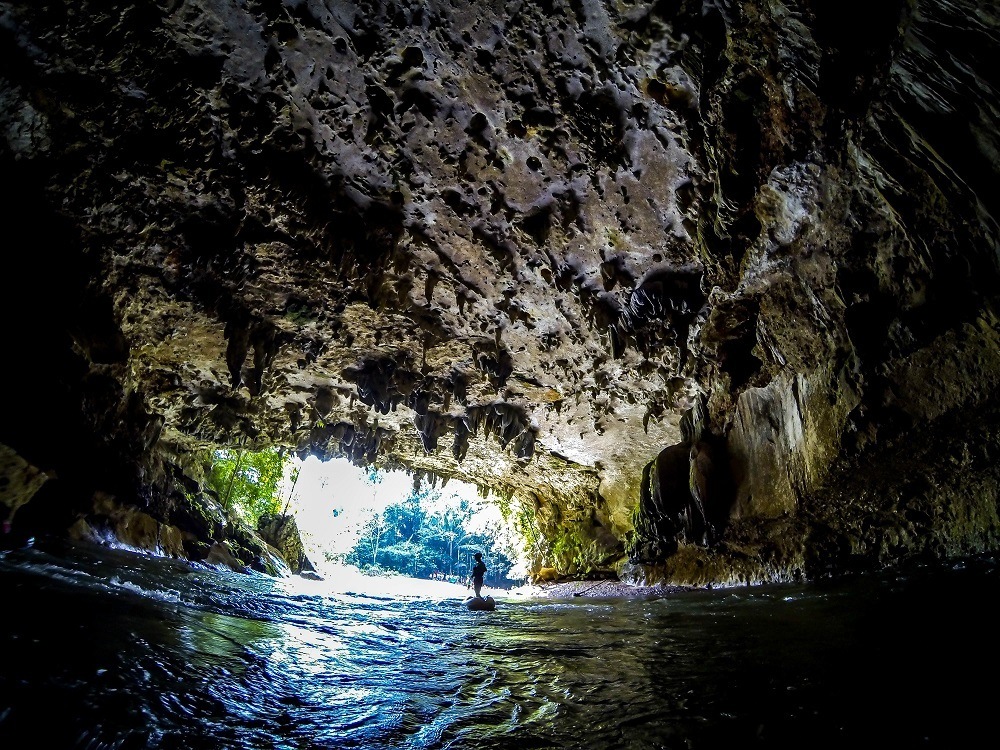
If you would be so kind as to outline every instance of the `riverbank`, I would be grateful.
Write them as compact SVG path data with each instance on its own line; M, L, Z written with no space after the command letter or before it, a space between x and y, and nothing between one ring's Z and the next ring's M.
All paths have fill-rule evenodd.
M472 589L465 585L396 575L390 576L368 576L352 566L337 566L326 571L322 581L314 584L304 584L305 587L346 593L404 598L437 599L464 599L472 595ZM673 585L649 586L630 585L614 579L566 581L529 584L510 589L483 587L482 596L491 596L498 601L513 598L535 599L540 598L563 599L578 598L655 598L668 596L698 588Z

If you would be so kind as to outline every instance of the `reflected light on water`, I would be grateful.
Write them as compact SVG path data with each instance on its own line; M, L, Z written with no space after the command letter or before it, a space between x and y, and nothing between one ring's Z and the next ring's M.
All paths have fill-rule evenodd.
M37 549L0 556L0 596L14 617L0 618L6 653L0 669L0 747L121 748L456 748L706 748L750 744L757 748L956 747L986 731L993 699L977 678L997 668L992 627L983 607L1000 592L995 564L907 577L870 577L833 584L690 592L658 599L549 600L508 594L493 612L471 612L464 607L465 587L398 581L398 592L359 590L354 580L315 581L220 573L109 550L66 549L57 554ZM60 722L50 720L51 706L58 706Z

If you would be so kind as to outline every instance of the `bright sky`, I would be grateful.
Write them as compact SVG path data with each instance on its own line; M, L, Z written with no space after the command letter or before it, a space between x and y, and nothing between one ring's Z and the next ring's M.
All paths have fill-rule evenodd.
M311 456L303 461L295 460L292 465L302 467L293 491L288 483L281 495L287 498L290 491L294 492L291 509L295 516L310 559L322 573L324 565L321 549L336 553L346 553L355 546L362 523L389 505L403 501L413 491L413 478L404 472L384 472L380 483L373 485L367 481L367 472L353 465L346 459L335 459L325 462ZM475 516L476 526L500 520L500 510L492 503L483 503L474 485L452 480L444 487L437 485L442 497L434 504L442 509L457 504L465 497L475 507L482 504L482 511ZM432 506L430 512L439 509Z

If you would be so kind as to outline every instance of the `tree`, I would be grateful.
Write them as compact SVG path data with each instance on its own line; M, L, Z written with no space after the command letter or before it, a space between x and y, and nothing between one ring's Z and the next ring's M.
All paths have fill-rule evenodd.
M288 496L284 504L281 515L287 515L292 501L295 495L295 488L298 482L299 477L301 473L301 465L299 465L294 467L291 473L291 485Z
M497 511L484 516L482 507L473 506L467 499L446 497L437 489L416 487L403 501L389 505L381 512L376 512L376 488L382 477L377 471L370 471L368 476L373 492L371 514L362 528L362 533L347 559L360 567L375 566L382 570L395 571L410 576L428 578L438 574L465 576L471 568L471 557L474 552L482 552L488 564L487 581L494 585L505 585L513 564L506 543L501 537L503 523Z
M395 540L409 541L414 540L419 536L426 516L422 508L418 497L412 495L402 502L387 506L383 514L389 531Z
M450 575L455 574L455 565L457 561L459 546L467 539L463 524L468 520L459 508L447 508L442 512L434 514L428 521L430 532L427 536L427 545L439 549L440 569Z
M378 565L378 560L380 549L380 545L388 527L383 513L374 513L363 526L361 538L359 540L359 547L364 546L371 559L373 565Z
M287 457L280 449L273 448L258 452L248 451L243 449L215 451L212 456L212 464L208 484L216 491L225 509L241 518L255 528L260 517L269 514L277 514L281 512L280 486Z
M385 567L414 577L429 578L436 568L435 561L428 548L419 542L409 541L403 541L384 548L382 557Z

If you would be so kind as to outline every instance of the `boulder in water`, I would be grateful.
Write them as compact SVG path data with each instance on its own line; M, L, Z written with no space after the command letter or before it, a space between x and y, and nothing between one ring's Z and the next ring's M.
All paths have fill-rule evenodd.
M466 600L466 603L469 610L476 611L493 611L496 607L496 603L492 596L484 597L471 597Z

